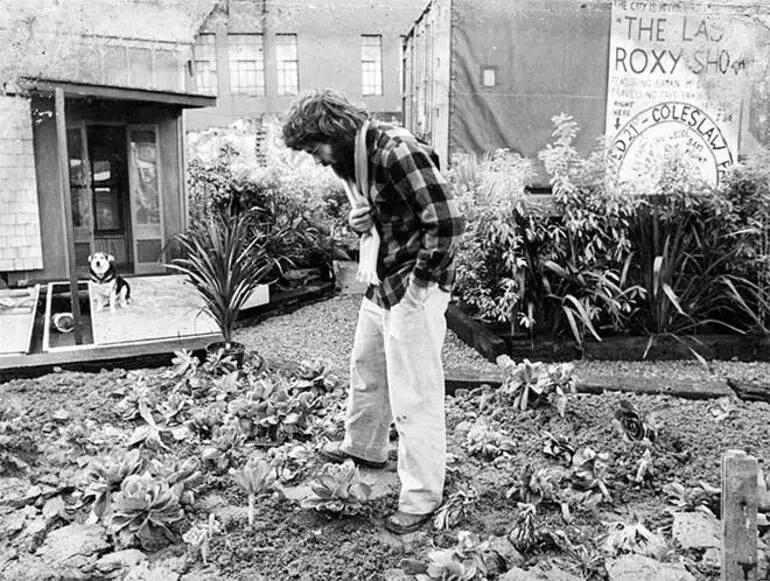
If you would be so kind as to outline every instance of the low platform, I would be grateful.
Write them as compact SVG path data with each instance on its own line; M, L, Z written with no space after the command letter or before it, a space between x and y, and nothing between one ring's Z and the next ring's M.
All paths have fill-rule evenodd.
M204 303L195 290L184 282L184 277L179 275L164 275L128 278L132 291L130 304L113 312L108 308L98 310L94 297L90 296L86 281L80 281L78 294L82 310L83 342L79 345L75 344L74 333L63 333L52 327L53 314L71 311L69 283L48 283L43 301L38 299L39 288L29 290L25 305L28 309L24 323L31 330L22 334L21 330L6 334L5 317L3 323L2 343L9 347L0 351L0 381L28 375L34 370L35 374L59 367L83 369L92 366L124 364L129 367L134 359L147 364L148 358L160 357L167 363L178 349L201 350L208 344L221 338L216 324L203 309Z
M26 353L29 349L31 342L37 305L40 292L40 284L24 289L0 289L0 356Z

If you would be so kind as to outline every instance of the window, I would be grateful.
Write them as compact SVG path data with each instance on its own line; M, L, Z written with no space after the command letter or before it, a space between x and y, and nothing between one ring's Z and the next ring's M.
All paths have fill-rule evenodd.
M278 78L277 95L297 95L299 87L298 76L297 34L276 34L276 57Z
M265 96L265 81L263 36L259 34L228 34L228 50L230 81L230 89L232 93L243 93L261 96Z
M213 95L217 94L218 88L215 34L202 34L197 37L193 52L194 56L194 73L196 89L200 92Z
M379 35L362 35L361 40L362 93L364 95L383 95L382 82L382 37Z

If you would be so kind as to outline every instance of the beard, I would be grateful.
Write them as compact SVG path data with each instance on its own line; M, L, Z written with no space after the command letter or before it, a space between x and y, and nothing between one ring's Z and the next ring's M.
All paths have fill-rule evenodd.
M345 141L335 141L330 144L333 154L334 161L330 165L336 174L342 179L347 180L355 181L355 153L353 140L349 142Z

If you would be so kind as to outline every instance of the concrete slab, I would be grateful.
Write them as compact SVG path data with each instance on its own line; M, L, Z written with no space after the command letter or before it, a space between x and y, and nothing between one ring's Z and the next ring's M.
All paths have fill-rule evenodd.
M135 277L127 279L131 287L131 303L125 308L118 308L114 313L107 309L98 312L95 307L94 297L91 297L91 312L95 345L112 345L171 338L178 338L214 334L219 332L214 320L203 310L203 301L193 287L185 282L185 277L180 275L163 275L159 276Z
M40 284L24 289L0 289L0 354L11 354L28 353L30 346L40 288Z

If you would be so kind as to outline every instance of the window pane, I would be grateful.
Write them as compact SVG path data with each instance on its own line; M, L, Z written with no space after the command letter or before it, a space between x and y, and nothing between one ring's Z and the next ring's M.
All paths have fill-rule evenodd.
M278 84L277 91L279 95L297 95L299 90L298 73L297 40L296 34L278 34L276 37L276 55L278 79Z
M73 227L86 227L90 226L90 207L89 202L90 192L90 188L73 187L71 190L71 198L73 218Z
M217 75L215 34L202 34L197 37L193 52L194 56L194 67L195 83L197 90L204 93L216 95L218 83Z
M263 35L259 34L229 34L228 39L228 51L231 91L235 93L246 93L261 96L265 95Z
M67 129L67 142L70 171L70 183L72 187L81 186L86 186L88 182L87 168L83 157L83 142L81 128Z
M362 35L361 40L361 59L362 81L362 95L382 95L382 53L381 36L377 35Z
M93 164L93 171L94 173L93 178L94 182L100 182L109 181L111 177L111 165L109 160L95 160Z
M130 132L130 156L129 165L132 203L134 223L139 225L160 224L159 207L158 164L158 154L154 130L138 130Z
M96 230L122 230L119 204L118 193L115 189L108 187L95 187L95 204Z

